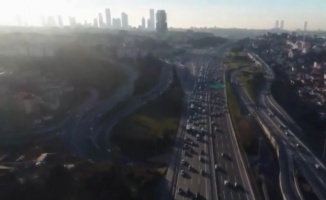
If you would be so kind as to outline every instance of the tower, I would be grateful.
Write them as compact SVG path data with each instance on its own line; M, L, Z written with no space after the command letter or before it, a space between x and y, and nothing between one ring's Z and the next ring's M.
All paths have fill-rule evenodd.
M111 28L112 24L111 20L111 16L110 9L106 8L105 10L106 24L108 28Z

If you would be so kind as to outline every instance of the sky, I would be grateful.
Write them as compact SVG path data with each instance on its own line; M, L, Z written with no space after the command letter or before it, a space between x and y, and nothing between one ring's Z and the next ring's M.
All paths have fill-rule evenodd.
M321 29L326 30L326 0L0 0L0 24L4 25L13 25L17 24L17 16L26 21L31 25L41 25L41 16L55 16L59 15L63 16L65 24L68 24L68 16L74 16L80 22L86 21L91 22L100 12L104 15L104 8L110 8L112 17L120 17L122 12L126 12L129 17L129 24L133 26L137 26L141 24L141 17L149 18L149 9L164 9L167 14L168 26L185 28L194 27L200 27L243 28L249 28L262 29L275 27L275 20L284 20L284 29L293 30L299 28L303 29L304 21L308 21L308 30L314 30Z

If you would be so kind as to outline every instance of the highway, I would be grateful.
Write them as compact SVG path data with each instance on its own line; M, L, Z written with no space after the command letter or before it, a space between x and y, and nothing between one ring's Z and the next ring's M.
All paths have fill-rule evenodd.
M270 94L270 86L274 78L274 74L271 68L259 57L255 55L255 57L262 65L266 72L271 78L267 81L266 85L265 92L260 95L260 102L263 107L268 110L261 111L268 115L267 111L273 115L269 116L270 120L278 129L279 135L284 141L288 150L293 156L293 160L300 169L307 181L311 186L313 190L319 199L326 199L326 175L325 171L326 169L324 165L300 139L295 135L302 135L302 131L281 107L275 102ZM295 129L290 125L295 124ZM280 125L285 128L279 128ZM317 169L316 165L320 166Z
M265 76L266 82L265 87L258 97L258 110L255 105L255 104L242 89L243 88L235 83L233 83L235 90L241 98L240 98L251 114L257 118L257 120L264 124L272 135L279 148L279 161L281 173L280 179L281 189L283 192L283 197L287 199L301 199L300 193L294 185L293 178L293 174L295 167L299 167L308 182L319 199L326 199L325 191L326 191L324 166L312 152L300 141L289 127L288 125L293 123L293 119L286 119L288 115L284 111L280 112L280 108L272 99L270 95L270 86L274 76L273 72L266 63L261 60L257 55L251 55L254 60L262 65L265 70ZM317 169L316 164L320 167Z
M112 128L115 125L122 119L130 114L143 105L152 100L163 93L169 86L172 82L172 67L167 63L162 69L161 76L156 86L155 86L149 91L145 94L139 95L131 98L128 102L129 102L128 106L124 107L119 113L108 119L106 119L104 123L100 124L99 123L103 114L110 111L112 107L112 101L104 101L100 103L85 115L79 116L78 119L78 123L75 123L72 133L72 140L74 143L79 154L95 160L100 159L107 159L109 156L109 152L106 151L110 148L109 139L109 135ZM93 148L97 149L100 153L95 155L89 152L90 145ZM116 98L116 102L120 99Z
M194 76L196 82L193 92L188 99L188 105L184 116L181 120L177 139L176 146L184 150L174 152L179 155L173 157L173 162L179 162L174 170L176 180L171 183L176 185L172 191L174 195L174 199L179 199L196 198L196 193L200 194L199 199L217 199L228 200L255 199L248 177L248 175L239 151L228 112L225 96L225 91L223 88L217 89L210 88L209 84L218 82L223 83L224 71L220 58L214 58L206 55L194 57L192 61L196 68ZM218 55L223 55L227 49L224 47L219 50ZM185 175L180 175L182 170ZM228 184L224 183L228 180ZM237 182L237 186L233 185Z

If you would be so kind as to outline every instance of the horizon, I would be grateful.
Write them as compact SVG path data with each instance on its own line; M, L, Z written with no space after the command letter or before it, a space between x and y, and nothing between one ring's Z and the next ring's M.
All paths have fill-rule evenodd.
M111 12L111 18L121 17L121 13L124 12L128 15L130 25L137 28L141 23L141 17L149 18L149 9L154 9L156 11L162 9L167 12L167 19L168 27L178 28L203 27L233 28L248 29L270 29L275 27L276 20L284 20L284 30L292 30L303 29L304 20L308 22L308 30L326 30L326 24L324 22L326 18L326 13L322 12L326 5L326 1L318 0L303 1L289 0L284 1L280 0L274 0L273 2L266 0L221 0L219 1L207 0L199 2L196 0L188 0L187 5L183 5L185 1L179 0L180 1L167 0L163 2L144 0L140 0L136 2L129 0L106 0L94 0L96 1L84 0L78 2L74 0L67 2L63 0L59 0L52 4L47 1L35 0L31 0L27 2L20 0L15 0L8 2L8 0L0 0L0 4L5 5L0 8L0 25L17 25L18 17L32 26L41 26L41 16L47 17L52 16L56 18L59 14L63 19L64 25L68 25L68 18L71 16L76 17L77 22L83 24L86 19L91 24L94 18L100 13L104 16L104 12L105 8L109 8Z

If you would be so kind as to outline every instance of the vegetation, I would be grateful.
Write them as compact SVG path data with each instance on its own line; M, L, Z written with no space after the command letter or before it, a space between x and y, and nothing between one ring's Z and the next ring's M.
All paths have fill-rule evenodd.
M156 188L162 176L157 170L151 169L123 166L119 165L98 163L94 164L82 161L70 170L62 165L54 164L32 169L27 173L15 171L7 174L0 177L1 183L6 184L1 186L8 189L2 191L0 195L0 199L7 199L18 200L23 199L44 200L42 199L56 200L60 199L65 200L90 200L94 199L134 200L140 199L149 200L156 199L157 195Z
M226 38L211 36L208 36L204 37L195 39L191 39L187 42L189 43L195 48L199 48L214 47L222 44L226 42L227 42L227 40Z
M135 83L134 95L142 94L145 93L155 86L158 82L160 77L161 71L163 64L162 62L150 55L143 58L139 58L137 61L136 66L135 66L139 74L139 77Z
M145 160L155 156L164 154L168 151L173 142L181 113L182 106L183 92L179 83L174 75L175 79L170 89L161 96L141 108L133 114L120 122L112 131L111 140L114 144L118 146L122 154L130 158L135 159Z

